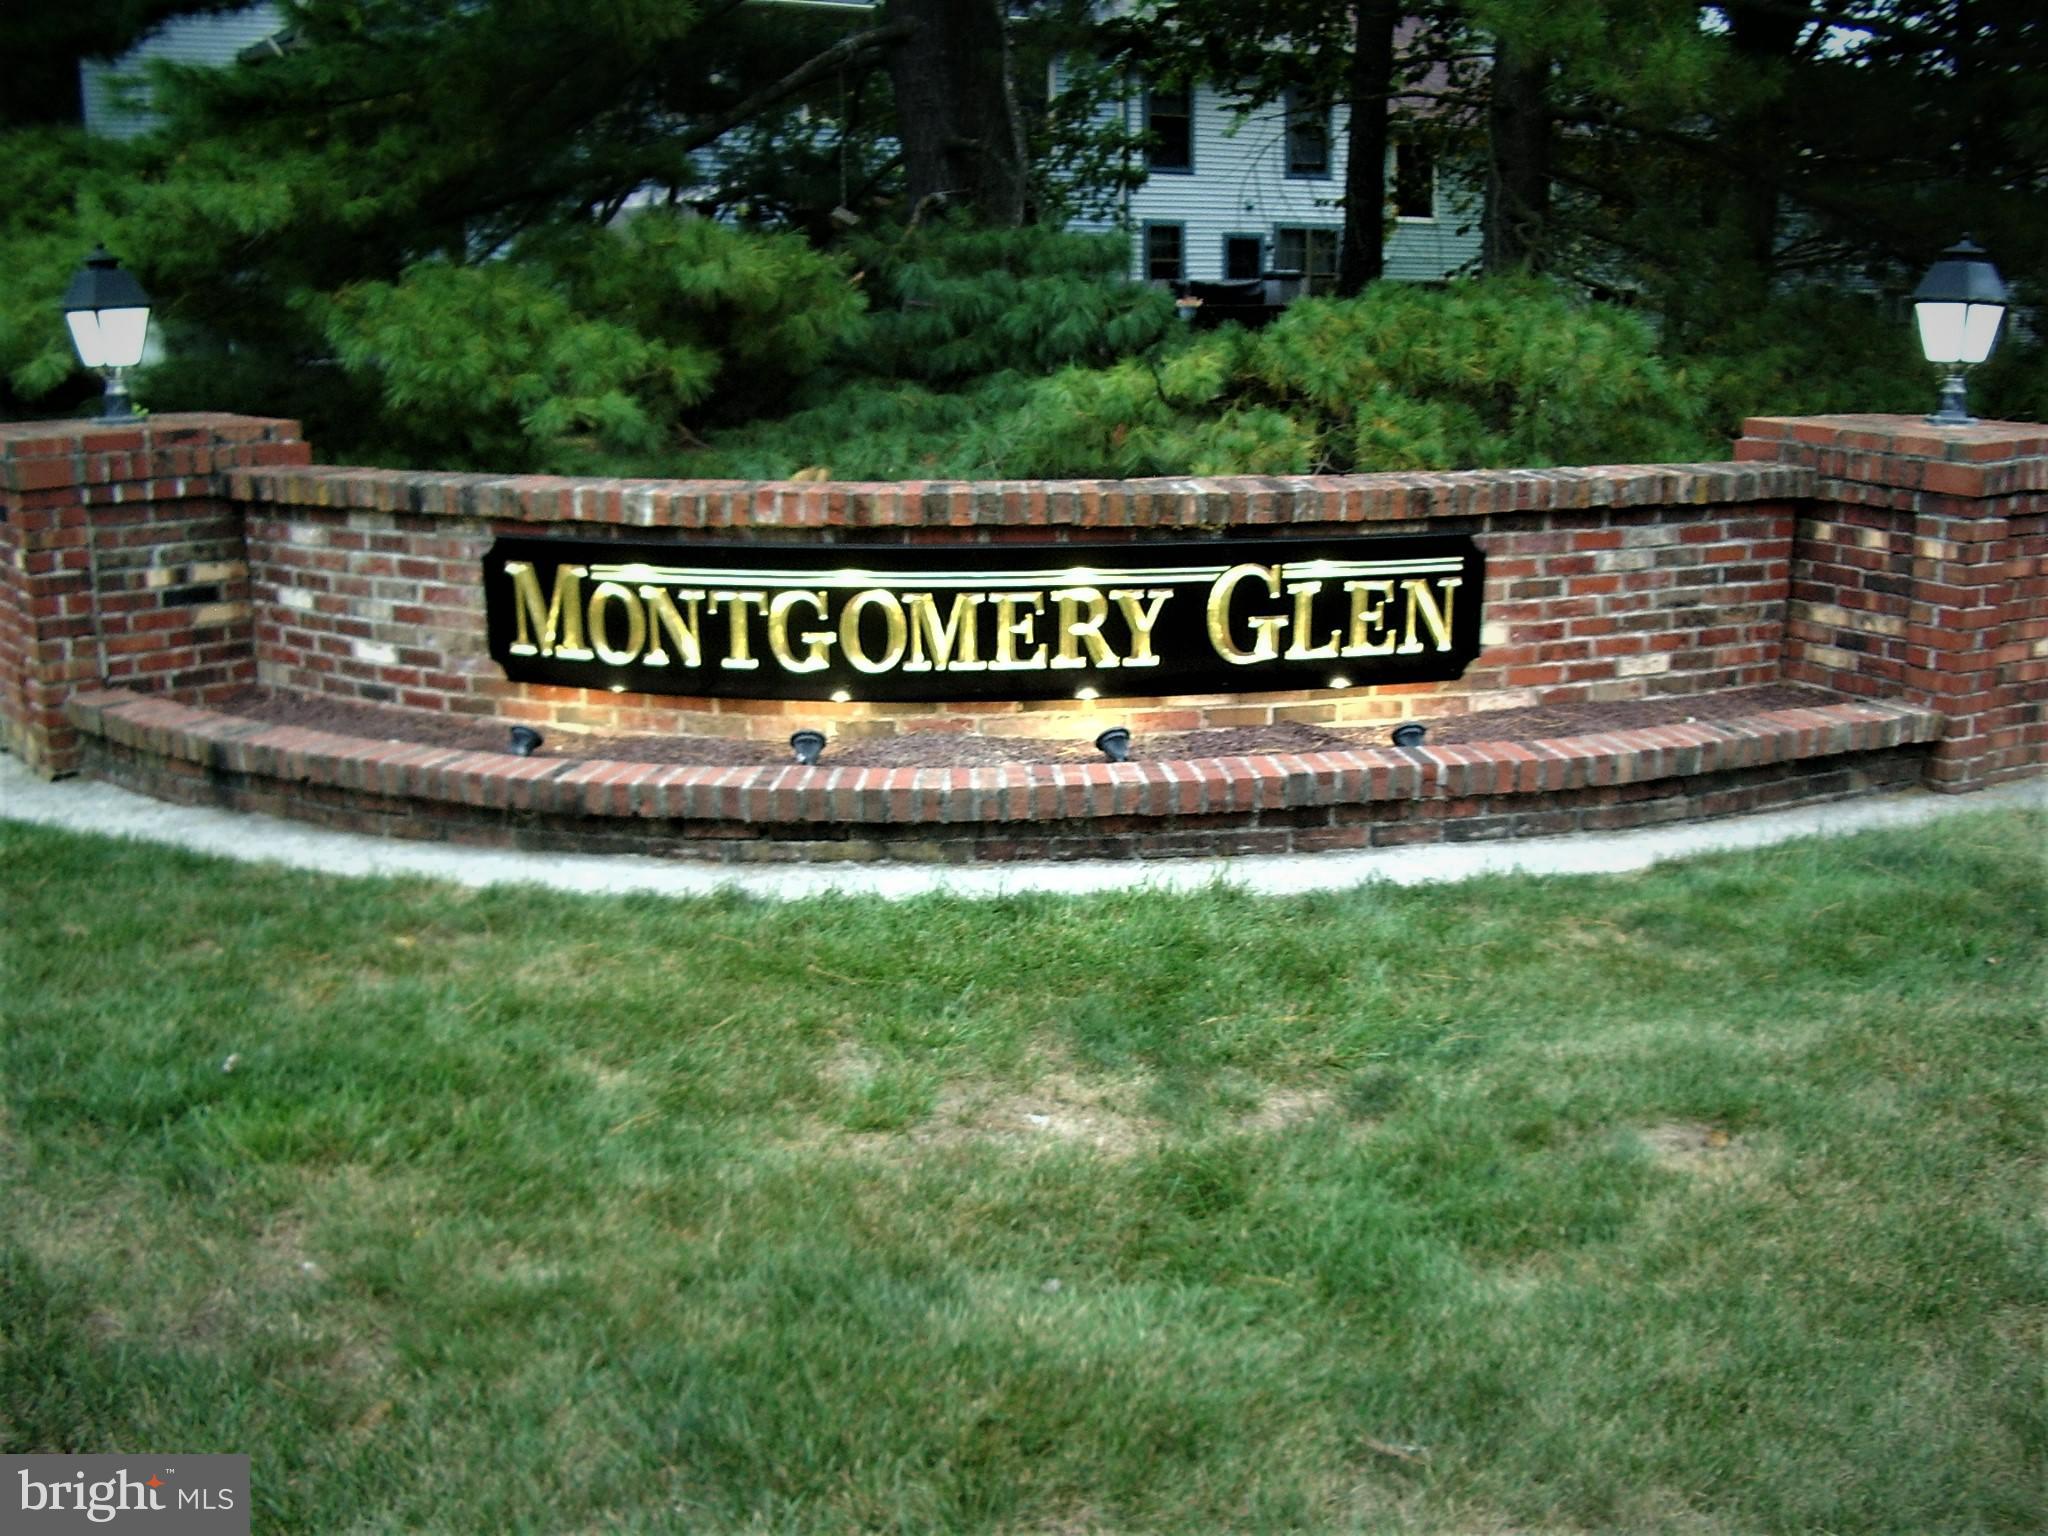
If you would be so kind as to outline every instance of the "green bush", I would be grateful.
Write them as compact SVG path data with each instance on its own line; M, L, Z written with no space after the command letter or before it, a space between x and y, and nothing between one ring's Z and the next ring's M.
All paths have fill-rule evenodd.
M1168 328L1137 355L975 390L968 410L943 409L929 391L873 390L851 393L781 424L758 424L706 464L744 463L750 474L785 474L795 467L824 467L837 476L903 473L956 476L1122 476L1444 468L1721 456L1684 377L1657 357L1648 327L1625 311L1571 300L1548 285L1522 281L1465 283L1437 291L1384 283L1355 300L1304 300L1256 335L1231 327L1192 335Z
M706 448L659 462L658 472L710 478L785 479L800 471L826 469L834 478L856 480L983 478L1000 474L1011 458L1004 445L1004 431L1028 406L1033 382L1006 372L941 392L916 382L837 378L810 391L819 401L782 419L758 421L715 434Z
M1700 396L1708 423L1723 436L1734 437L1746 416L1858 412L1925 411L1933 407L1934 375L1918 348L1912 322L1874 298L1826 290L1787 293L1723 321L1694 341L1684 362L1688 380Z
M1997 351L1972 380L1970 397L1973 410L1988 419L2029 422L2048 422L2048 339L2018 337L2010 325Z
M98 239L106 239L132 260L132 254L97 220L80 214L123 161L122 146L89 139L77 130L33 129L9 133L0 157L0 267L7 275L0 287L0 407L12 413L63 390L58 399L85 398L91 387L77 362L59 306L70 277Z
M1175 323L1172 300L1164 291L1125 279L1128 245L1122 237L1074 234L1046 226L994 230L946 222L902 233L859 240L848 251L872 297L871 315L852 366L888 377L952 382L1010 369L1039 374L1069 364L1102 365L1152 346L1170 333Z
M685 418L738 420L762 409L855 333L863 302L838 265L792 236L743 233L712 222L648 213L618 232L593 228L553 234L503 260L463 266L439 259L414 264L396 283L357 283L314 305L343 371L375 389L382 411L377 451L425 463L564 467L591 453L655 454L671 448Z
M1530 280L1488 280L1429 289L1382 282L1354 300L1302 300L1257 336L1248 371L1278 404L1312 410L1322 435L1324 460L1334 467L1363 470L1634 461L1695 456L1707 448L1696 402L1680 377L1656 355L1653 336L1638 317L1612 306L1575 301L1555 287Z

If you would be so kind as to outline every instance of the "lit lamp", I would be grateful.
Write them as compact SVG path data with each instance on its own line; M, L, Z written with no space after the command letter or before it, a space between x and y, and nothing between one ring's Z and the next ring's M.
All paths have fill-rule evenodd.
M150 319L150 299L141 286L102 246L96 248L70 282L62 305L81 363L104 374L106 382L102 420L128 420L133 418L124 373L141 361Z
M1968 414L1965 395L1965 371L1985 360L1995 344L2008 300L2006 285L1985 252L1965 236L1929 269L1913 296L1921 343L1928 361L1948 369L1938 412L1926 419L1933 424L1966 425L1976 420Z

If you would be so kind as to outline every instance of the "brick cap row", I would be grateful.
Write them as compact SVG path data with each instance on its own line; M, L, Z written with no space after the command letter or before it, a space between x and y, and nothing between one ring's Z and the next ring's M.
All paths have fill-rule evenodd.
M1967 426L1937 426L1922 416L1888 414L1843 414L1811 417L1755 417L1744 420L1744 439L1891 454L1956 463L1989 463L2048 455L2048 424L1983 420Z
M754 826L988 824L1238 814L1312 806L1541 794L1680 777L1938 740L1945 720L1935 711L1892 701L1861 701L1565 738L1158 761L1030 764L975 768L695 767L603 760L527 758L352 737L247 719L117 688L73 696L66 713L79 730L125 747L234 774L314 784L371 795L537 814L736 823Z
M280 506L356 510L519 523L586 523L668 528L1001 527L1180 528L1421 520L1599 508L1694 506L1788 501L1811 495L1814 475L1806 465L1718 462L1310 476L1161 477L1127 480L796 482L648 480L470 474L324 466L235 470L222 477L225 491L236 500Z
M303 435L298 421L215 412L155 414L124 423L96 419L73 419L0 423L0 461L82 453L128 452L224 442L299 441Z

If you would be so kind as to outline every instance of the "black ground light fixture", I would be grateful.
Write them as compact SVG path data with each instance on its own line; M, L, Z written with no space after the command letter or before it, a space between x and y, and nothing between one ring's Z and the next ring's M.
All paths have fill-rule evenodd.
M1424 744L1427 727L1419 723L1407 722L1394 728L1391 739L1394 745L1401 747L1419 747Z
M543 745L544 737L540 731L525 725L515 725L509 728L509 750L515 755L528 758Z
M1938 411L1926 419L1932 424L1965 425L1975 422L1967 410L1965 376L1967 368L1983 362L1995 345L2008 302L2008 289L1988 255L1966 235L1931 267L1912 296L1923 352L1930 362L1947 369Z
M1102 732L1095 738L1094 745L1112 762L1128 762L1130 755L1131 732L1125 727L1113 727Z
M801 765L809 766L817 764L827 744L827 739L823 732L813 729L801 729L791 735L789 743L796 761Z
M103 247L96 247L83 267L71 278L62 306L78 356L85 366L100 372L106 381L102 420L121 421L134 419L124 373L141 361L147 337L152 302L141 286Z

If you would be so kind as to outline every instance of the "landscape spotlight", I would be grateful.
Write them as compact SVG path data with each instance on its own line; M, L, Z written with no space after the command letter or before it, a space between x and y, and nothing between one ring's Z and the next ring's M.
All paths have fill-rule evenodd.
M1965 394L1965 370L1984 361L1996 343L2008 300L2007 286L1985 252L1965 236L1932 266L1912 296L1923 352L1930 362L1947 369L1938 411L1926 419L1934 425L1968 425L1976 420L1968 412Z
M509 731L509 749L515 756L528 757L543 745L544 738L541 732L529 726L523 725L513 725Z
M142 359L150 316L150 299L133 275L119 268L118 260L98 245L67 287L62 307L79 357L84 366L101 372L106 382L101 420L116 421L134 420L124 374Z
M1418 747L1424 744L1427 727L1419 723L1409 722L1398 726L1392 731L1392 743L1400 747Z
M1095 739L1094 744L1111 762L1128 762L1130 754L1131 732L1125 727L1113 727L1102 732Z
M791 735L789 743L795 758L799 764L807 766L816 765L827 744L827 737L816 729L801 729Z

